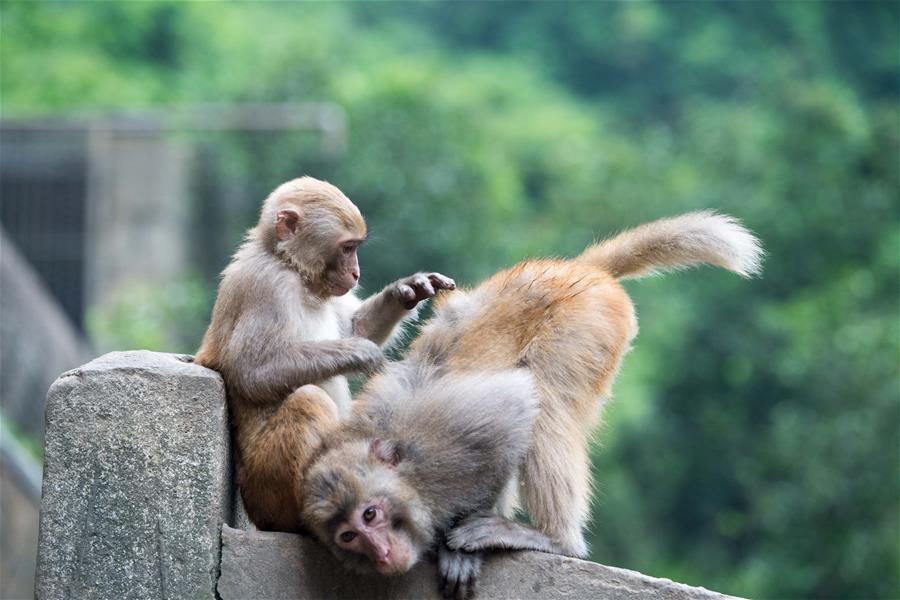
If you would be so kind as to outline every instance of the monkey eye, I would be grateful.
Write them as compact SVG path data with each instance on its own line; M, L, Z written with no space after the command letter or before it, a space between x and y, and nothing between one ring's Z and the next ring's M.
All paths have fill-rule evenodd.
M340 535L341 540L346 543L352 542L358 534L352 531L346 531Z
M343 253L343 254L348 255L352 253L355 249L356 247L352 245L343 245L341 249Z
M377 511L375 507L371 506L363 511L363 518L366 522L370 522L376 517Z

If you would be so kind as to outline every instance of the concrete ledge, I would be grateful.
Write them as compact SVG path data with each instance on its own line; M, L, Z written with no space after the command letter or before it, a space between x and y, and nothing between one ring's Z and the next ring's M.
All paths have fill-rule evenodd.
M250 598L281 599L310 598L349 599L365 598L373 600L388 599L439 600L436 567L431 563L421 564L405 576L398 578L363 577L346 572L327 552L312 539L292 534L237 530L224 526L222 532L222 561L218 592L223 600L234 600ZM649 577L633 571L605 566L581 560L534 552L497 553L486 560L478 586L477 598L492 599L578 600L592 598L598 599L723 600L732 597L666 580Z

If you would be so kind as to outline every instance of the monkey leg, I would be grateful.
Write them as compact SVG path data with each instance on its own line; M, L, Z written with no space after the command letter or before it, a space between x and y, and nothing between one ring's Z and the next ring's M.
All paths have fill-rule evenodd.
M488 513L479 513L465 518L447 534L447 545L450 549L471 552L495 549L520 550L531 550L561 554L565 554L564 550L541 532L516 522L507 519L500 515Z
M585 556L588 550L582 531L587 522L590 491L590 474L586 440L580 432L580 427L562 414L549 410L539 414L533 433L533 444L525 458L523 470L525 505L535 527L560 545L563 554L574 556Z
M238 482L248 515L260 530L301 531L298 502L296 496L307 464L321 442L324 434L338 424L337 406L324 390L314 385L306 385L292 392L275 411L264 417L258 415L253 426L238 426L240 457L238 469Z

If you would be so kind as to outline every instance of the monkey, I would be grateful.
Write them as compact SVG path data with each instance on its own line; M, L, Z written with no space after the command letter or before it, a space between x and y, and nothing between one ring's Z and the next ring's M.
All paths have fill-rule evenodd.
M381 346L393 337L399 323L414 316L419 302L434 296L436 291L455 288L453 280L438 273L421 273L396 281L363 302L352 293L360 278L357 250L368 234L361 212L336 186L306 176L280 185L264 200L257 225L250 230L222 275L210 322L194 362L218 371L223 375L236 448L236 477L247 514L258 529L297 532L303 531L296 491L306 464L324 435L349 413L350 395L346 374L374 372L384 361Z
M405 572L427 553L436 552L442 590L447 597L471 596L484 552L494 549L529 549L580 557L588 553L583 531L587 521L591 486L587 445L623 359L638 331L634 307L619 280L707 263L750 277L760 272L762 249L756 237L733 218L706 210L648 223L591 246L572 260L545 259L527 260L488 279L473 289L441 292L435 302L434 312L403 360L392 364L368 381L354 402L351 417L325 437L306 474L300 509L315 536L351 570L389 575ZM532 527L512 521L510 496L519 485Z

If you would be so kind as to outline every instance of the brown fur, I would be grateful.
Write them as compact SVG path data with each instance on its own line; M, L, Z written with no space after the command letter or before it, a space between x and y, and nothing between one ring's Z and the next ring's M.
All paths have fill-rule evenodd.
M496 275L471 292L479 307L467 316L454 351L445 360L461 373L477 370L527 367L535 377L541 409L533 427L532 444L520 471L525 505L535 526L560 545L566 553L582 556L588 551L582 533L588 517L591 487L588 440L598 421L602 399L609 397L623 358L638 330L633 304L617 280L705 263L717 265L747 277L758 272L762 253L756 239L731 217L703 211L647 223L590 247L574 260L531 260ZM432 331L426 327L417 343L427 349ZM454 304L453 294L446 294L439 298L437 307ZM438 307L436 322L441 322L441 311Z
M299 528L298 513L293 486L302 485L305 466L315 453L325 434L338 424L338 416L335 404L322 388L307 384L293 393L265 419L259 418L258 412L236 407L234 418L236 430L241 432L238 439L241 461L238 470L238 484L243 492L244 505L252 507L254 523L262 530L294 531Z

